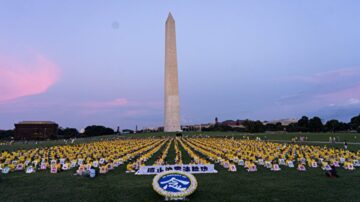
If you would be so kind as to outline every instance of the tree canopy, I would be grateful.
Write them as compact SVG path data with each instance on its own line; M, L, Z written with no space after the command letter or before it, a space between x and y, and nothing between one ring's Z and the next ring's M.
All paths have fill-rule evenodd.
M90 137L93 136L110 135L115 133L115 131L113 129L105 127L106 126L93 125L92 126L88 126L86 127L84 132L84 136Z

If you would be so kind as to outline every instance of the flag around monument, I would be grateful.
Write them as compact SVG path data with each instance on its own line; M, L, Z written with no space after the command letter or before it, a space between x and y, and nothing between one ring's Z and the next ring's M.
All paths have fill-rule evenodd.
M165 132L176 132L181 131L180 124L180 104L179 99L178 76L177 56L176 47L176 39L175 22L170 12L166 21L165 32L165 90L165 102L164 100L165 105L164 114L165 112L164 129Z

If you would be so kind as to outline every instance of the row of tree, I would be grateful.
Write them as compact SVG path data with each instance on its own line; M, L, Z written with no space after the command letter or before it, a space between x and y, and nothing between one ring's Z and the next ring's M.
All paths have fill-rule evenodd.
M66 139L71 138L85 137L89 137L105 135L110 135L115 133L115 132L112 128L108 128L104 126L94 125L90 126L87 126L84 131L85 132L81 133L75 128L59 128L58 134L58 138L62 138Z
M249 132L253 133L269 131L276 131L299 132L328 132L351 131L355 131L360 132L360 115L353 117L349 123L345 123L334 119L328 121L324 123L319 117L315 117L309 118L306 116L304 116L296 122L285 126L280 123L272 124L274 123L264 124L260 121L245 120L240 124L244 127L235 127L222 123L218 123L208 128L202 129L205 131L230 131Z
M208 128L203 128L203 131L229 131L248 132L255 133L269 131L276 131L299 132L328 132L351 131L355 131L360 132L360 115L353 117L349 123L345 123L334 119L323 123L319 117L315 117L309 118L306 116L304 116L295 123L292 123L286 126L285 126L280 123L272 124L274 123L264 124L260 121L245 120L240 124L244 127L233 127L222 123L218 123ZM108 128L104 126L93 125L85 128L84 132L80 133L76 128L59 128L58 134L58 138L68 138L89 137L115 134L115 133L119 134L119 128L116 133L112 128ZM0 130L0 139L9 139L14 136L14 130ZM126 133L132 133L135 131L129 130L122 130Z
M9 139L14 136L14 130L0 130L0 139Z
M84 129L83 133L81 133L75 128L62 128L60 127L58 131L58 136L54 138L61 139L77 138L82 137L89 137L107 135L115 134L116 132L111 128L110 128L103 126L95 125L91 125L93 126L88 126ZM14 138L14 130L0 130L0 139L12 139L13 136Z
M328 121L324 124L320 118L318 117L314 117L309 119L308 117L304 116L296 123L292 123L287 127L287 131L292 132L328 132L349 131L360 131L360 114L359 116L353 117L349 123L342 122L334 119Z

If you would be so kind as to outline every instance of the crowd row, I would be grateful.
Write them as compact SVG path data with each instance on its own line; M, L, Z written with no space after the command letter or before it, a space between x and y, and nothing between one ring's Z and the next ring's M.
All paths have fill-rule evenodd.
M197 152L202 154L212 161L218 163L231 171L236 171L236 164L244 167L249 171L257 171L257 166L264 166L274 171L280 171L282 166L286 166L292 168L296 166L298 170L305 171L306 167L315 168L320 167L325 170L330 170L331 166L340 167L349 170L354 170L355 168L360 166L360 151L352 152L348 150L323 147L311 145L283 144L271 142L251 140L242 140L219 138L189 138L184 140L184 142Z
M73 145L57 146L24 150L20 150L12 152L4 151L0 154L0 169L2 173L7 173L17 171L24 171L28 173L49 169L51 173L77 168L77 174L81 175L91 168L96 168L101 173L106 173L116 167L126 162L126 166L127 172L135 172L151 158L155 160L149 164L160 165L175 164L182 165L184 160L182 151L185 151L191 159L190 164L208 164L211 162L217 163L230 171L236 171L238 166L243 167L248 171L257 171L257 166L263 166L273 171L280 171L282 165L291 168L296 167L299 171L304 171L308 168L315 168L320 167L325 170L329 170L331 166L342 167L348 170L353 170L360 165L360 151L352 152L348 150L309 145L285 144L256 140L244 140L224 138L168 138L154 139L149 138L145 139L129 139L107 140L90 143ZM172 146L175 153L174 159L169 159L168 154Z

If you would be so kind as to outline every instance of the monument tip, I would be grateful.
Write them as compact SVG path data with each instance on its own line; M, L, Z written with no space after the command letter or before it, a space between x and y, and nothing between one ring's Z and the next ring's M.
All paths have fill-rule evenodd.
M174 19L170 11L168 15L167 21L170 20L174 21Z

